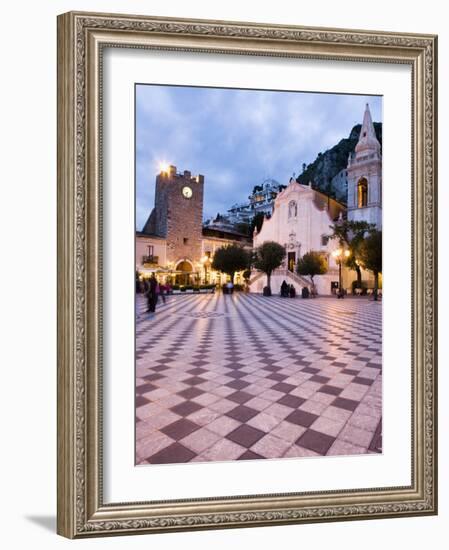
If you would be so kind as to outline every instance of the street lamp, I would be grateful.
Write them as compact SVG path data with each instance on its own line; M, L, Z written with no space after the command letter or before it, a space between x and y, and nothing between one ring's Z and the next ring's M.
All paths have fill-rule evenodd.
M204 268L204 276L205 284L208 284L208 266L210 263L210 257L207 255L206 255L202 257L200 261Z
M342 264L343 260L348 258L350 255L350 251L346 249L338 248L339 249L334 250L332 254L339 267L339 286L338 290L337 297L343 299L344 295L342 287Z

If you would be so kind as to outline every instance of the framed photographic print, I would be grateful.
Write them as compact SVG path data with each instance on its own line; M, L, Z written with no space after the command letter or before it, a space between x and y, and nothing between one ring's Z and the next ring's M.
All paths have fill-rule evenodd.
M58 17L58 533L73 538L93 536L435 514L437 510L436 369L436 36L73 12Z

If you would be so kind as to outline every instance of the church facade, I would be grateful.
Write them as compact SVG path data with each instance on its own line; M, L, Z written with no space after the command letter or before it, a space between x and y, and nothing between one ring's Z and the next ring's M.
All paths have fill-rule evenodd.
M381 231L382 225L382 160L380 143L377 139L368 104L367 103L359 139L354 152L350 155L344 175L347 179L347 207L315 190L310 186L304 186L291 179L288 187L276 197L273 214L270 219L265 219L260 231L254 233L254 249L266 241L274 241L284 246L286 250L286 257L282 266L273 273L271 283L273 293L277 293L283 280L294 286L297 292L304 286L311 287L309 277L301 277L296 274L296 261L306 253L313 250L322 254L326 261L328 269L327 274L313 277L319 294L329 296L339 285L339 267L332 253L338 248L338 242L327 237L332 232L331 226L340 220L363 221L373 224ZM251 292L261 292L266 284L266 275L254 271L250 283ZM343 267L342 272L342 287L348 289L355 278L355 272ZM372 274L362 270L362 278L368 286L372 286Z
M254 249L266 241L274 241L284 246L286 250L286 257L282 266L274 272L271 278L271 285L274 293L277 293L283 280L295 287L297 292L304 286L310 287L310 280L305 277L301 277L296 274L296 263L304 254L313 251L320 252L327 263L328 271L325 275L315 276L314 281L319 294L330 294L332 286L338 281L338 267L332 253L338 246L337 242L328 238L330 231L330 226L345 214L346 209L342 204L315 190L310 186L300 185L292 178L288 186L276 197L274 211L270 219L265 219L259 233L255 230L254 239ZM266 283L266 275L255 272L250 282L250 291L255 292L261 292Z

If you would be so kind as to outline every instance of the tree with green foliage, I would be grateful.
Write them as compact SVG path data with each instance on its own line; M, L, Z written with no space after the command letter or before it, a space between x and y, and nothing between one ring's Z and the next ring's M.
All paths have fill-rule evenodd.
M250 231L250 236L252 237L255 228L257 228L257 232L260 232L262 226L264 222L265 216L266 215L262 212L257 212L259 213L256 213L251 222Z
M267 294L271 296L271 275L273 271L281 265L286 255L286 252L283 246L273 241L265 241L263 244L256 248L253 263L254 267L267 275Z
M240 246L234 244L230 244L218 249L215 253L212 263L212 269L228 274L231 278L231 281L234 282L235 273L247 269L250 264L250 254Z
M374 230L361 242L359 249L359 260L363 268L364 268L372 272L374 276L374 300L378 300L379 275L382 271L382 231Z
M341 220L330 227L333 233L329 235L329 239L337 239L340 247L350 250L350 255L344 261L344 265L350 269L356 271L357 275L357 281L356 288L362 288L362 277L360 265L360 247L366 236L372 233L375 229L375 224L371 224L365 221L357 221Z
M235 232L236 231L244 235L248 236L252 236L251 230L251 226L249 223L245 222L239 222L234 225Z
M315 251L310 251L302 256L297 262L297 274L305 276L309 276L313 286L314 284L313 276L317 275L325 274L328 270L327 262L323 255L319 252Z

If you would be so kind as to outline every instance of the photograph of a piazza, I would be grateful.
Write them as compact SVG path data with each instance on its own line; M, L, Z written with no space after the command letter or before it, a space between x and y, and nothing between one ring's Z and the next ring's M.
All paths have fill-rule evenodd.
M136 465L363 455L382 452L382 97L373 96L141 84L135 87L136 159L136 231L135 268L136 303L135 458Z

